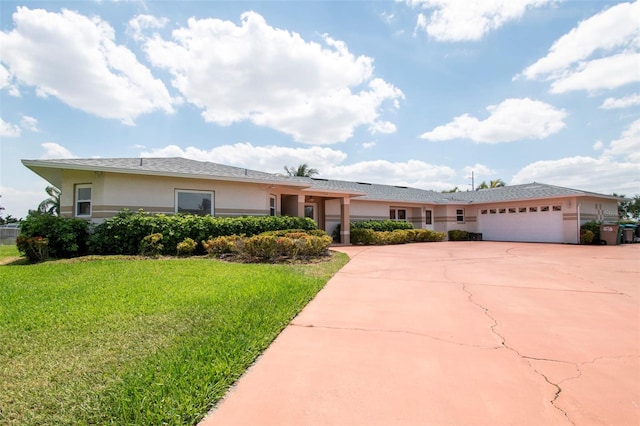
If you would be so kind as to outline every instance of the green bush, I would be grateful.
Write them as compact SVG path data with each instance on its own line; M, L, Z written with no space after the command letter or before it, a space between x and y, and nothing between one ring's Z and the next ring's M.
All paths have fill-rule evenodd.
M367 220L365 221L358 221L350 222L350 229L370 229L376 231L391 231L400 229L403 230L409 229L413 229L413 225L411 223L403 221L385 220Z
M140 211L136 213L127 210L123 210L115 216L96 226L91 237L91 251L96 254L137 254L140 242L145 236L155 233L163 234L164 254L172 255L177 253L177 245L186 238L190 238L197 242L221 236L238 235L252 236L268 231L274 231L284 229L300 229L306 231L317 229L317 225L312 219L283 216L249 216L232 218L175 214L177 215L151 214ZM201 248L203 254L205 249Z
M177 252L178 256L188 256L192 255L195 250L197 246L197 243L192 239L188 237L181 242L177 244Z
M55 258L67 258L79 256L86 254L89 237L89 226L88 222L81 219L67 218L52 215L35 211L30 211L26 219L21 222L21 236L27 239L38 237L42 237L48 241L47 248L48 252L48 256Z
M210 238L206 241L202 240L202 246L207 252L210 256L218 256L224 254L234 253L238 253L243 244L242 238L236 235L232 235L228 236L222 236L214 238Z
M580 244L586 244L584 245L592 244L594 240L595 235L593 234L595 233L590 230L586 229L581 229L580 234Z
M376 231L371 229L363 228L357 228L350 231L350 236L351 244L358 245L365 245L376 244L377 239L376 238Z
M244 239L243 248L241 253L245 255L251 260L266 261L271 261L275 259L279 253L278 238L271 235L256 235Z
M430 230L422 229L418 229L415 238L415 242L434 242L445 241L447 234L444 232L438 232Z
M467 241L469 237L469 233L467 231L461 230L449 230L448 233L448 237L449 241Z
M30 261L34 262L45 261L48 257L48 239L39 236L35 237L18 236L15 242L20 253L26 256Z
M599 244L600 242L600 226L602 222L593 221L589 221L580 226L581 234L581 244L589 244L587 243L582 243L582 231L589 231L593 233L592 243Z
M158 256L162 253L163 247L162 240L164 236L160 233L154 233L144 237L139 244L139 254L143 256L148 256L153 257Z

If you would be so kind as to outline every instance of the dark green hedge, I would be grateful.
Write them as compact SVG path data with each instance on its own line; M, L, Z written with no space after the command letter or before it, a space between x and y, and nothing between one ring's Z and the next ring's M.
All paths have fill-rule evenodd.
M351 243L355 245L379 245L402 244L416 242L432 242L443 241L447 235L443 232L439 232L423 229L397 229L390 231L376 231L366 228L357 228L350 231L350 235Z
M386 219L388 220L375 220L353 221L350 222L350 233L357 229L367 229L379 232L390 232L396 230L406 230L414 228L411 223L404 221L395 221ZM341 224L338 224L332 234L333 240L340 243Z
M31 239L37 237L45 238L47 242L48 256L55 258L67 258L79 256L86 254L88 250L89 228L88 222L81 219L75 219L65 218L35 211L30 211L27 217L22 221L19 242L26 242ZM28 255L23 244L18 244L18 248L24 254Z
M188 238L198 242L214 237L233 235L253 236L268 231L287 229L316 230L317 226L313 219L284 216L250 216L230 218L204 216L151 214L140 211L135 213L127 210L123 210L115 216L96 226L90 240L90 250L96 254L126 254L131 255L138 254L140 242L148 235L156 233L162 234L163 254L175 255L177 244ZM204 253L203 248L197 248Z

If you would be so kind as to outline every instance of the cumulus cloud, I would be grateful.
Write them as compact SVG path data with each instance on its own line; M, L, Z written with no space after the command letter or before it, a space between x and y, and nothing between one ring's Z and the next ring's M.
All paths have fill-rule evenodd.
M255 146L250 143L237 143L230 145L224 145L205 150L193 147L182 148L175 145L170 145L165 147L142 152L141 157L182 157L200 161L207 161L243 167L274 173L284 173L284 166L288 166L306 163L322 172L332 165L343 162L348 155L341 151L323 147L294 148L278 146Z
M158 18L151 15L137 15L129 21L128 25L128 29L134 39L139 40L143 40L144 38L143 31L147 29L160 29L165 27L169 20L163 17L162 18Z
M504 142L511 142L523 139L542 139L558 132L566 126L563 120L567 115L565 111L543 102L526 98L520 99L512 98L505 100L497 105L493 105L486 107L490 114L485 120L481 120L468 114L464 114L455 118L450 122L421 135L420 138L432 141L442 141L454 139L470 139L475 142L492 144Z
M477 41L489 32L499 28L509 21L520 19L528 9L539 7L554 3L556 0L444 0L405 0L406 3L414 7L421 8L426 13L419 13L417 18L416 31L420 30L424 31L430 36L440 41Z
M640 93L624 96L626 97L616 99L611 97L604 100L600 107L600 108L605 109L609 109L626 108L640 105Z
M19 137L21 134L21 130L19 126L6 122L0 118L0 136L5 137Z
M172 84L186 100L201 110L203 118L208 122L225 125L247 120L259 126L267 127L292 136L296 141L314 144L329 144L347 140L358 126L367 125L374 131L381 129L391 131L392 125L379 118L382 105L389 103L397 109L399 100L404 98L403 92L391 84L373 75L373 59L364 55L356 56L349 51L345 43L324 35L321 43L306 41L298 34L270 26L261 15L253 12L242 13L240 25L219 19L189 19L187 26L172 31L172 40L166 40L157 34L146 38L143 47L150 61L154 66L168 70L173 77Z
M38 126L38 122L36 118L28 116L24 115L26 116L23 116L20 122L20 126L24 129L34 132L38 132L39 131Z
M362 143L362 147L365 149L368 149L373 147L376 146L376 142L374 141L370 141L372 142L366 142Z
M511 180L511 184L517 184L535 181L562 186L578 188L603 193L615 193L636 194L640 193L640 120L636 120L623 131L620 138L612 141L606 146L600 141L593 147L599 150L605 147L599 158L587 156L577 156L552 160L539 161L528 165L519 171Z
M171 96L161 80L154 78L149 69L139 62L132 51L122 45L116 44L114 30L108 23L97 17L90 18L68 9L58 13L19 6L13 15L14 29L8 32L0 32L0 43L2 47L2 62L8 72L20 85L33 86L40 96L53 96L72 107L100 117L119 120L131 126L139 115L156 111L173 112Z
M12 83L13 78L7 69L0 63L0 89L4 89L8 90L9 94L16 97L20 97L20 93L16 85Z
M547 55L525 69L519 76L529 79L552 80L551 92L560 93L576 90L612 89L633 82L640 81L638 48L640 47L640 27L637 20L640 15L640 0L633 3L619 3L581 22L569 32L554 42Z
M319 176L324 178L408 186L425 189L441 190L451 188L456 174L455 170L447 166L436 165L416 160L410 160L406 162L392 162L384 160L359 162L351 164L344 164L348 155L342 151L324 147L293 148L278 146L255 146L249 143L237 143L230 145L225 145L206 150L193 147L182 148L174 145L143 152L142 157L182 157L202 161L209 161L275 173L284 173L284 167L305 163L320 171Z
M611 158L622 157L629 161L637 162L640 166L640 118L632 123L629 127L624 130L620 138L612 141L603 153L603 158ZM637 176L640 181L640 167L639 167Z
M0 193L2 196L0 204L6 209L2 211L4 217L10 215L15 218L25 218L29 210L36 208L43 199L47 197L45 189L49 183L41 179L35 179L34 182L30 182L22 188L11 187L7 186L0 186ZM38 186L38 189L33 189Z
M466 177L470 177L472 172L473 172L475 179L486 179L496 174L495 170L490 168L487 166L477 163L472 166L467 166L463 168Z
M41 159L50 159L73 158L78 158L72 154L70 150L56 143L52 142L48 142L41 145L45 150L45 151L41 157Z

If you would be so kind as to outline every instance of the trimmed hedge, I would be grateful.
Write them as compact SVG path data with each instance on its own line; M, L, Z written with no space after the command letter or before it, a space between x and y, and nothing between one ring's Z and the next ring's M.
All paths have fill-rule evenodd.
M398 229L390 231L376 231L366 228L357 228L350 231L351 243L357 245L379 245L402 244L416 242L433 242L442 241L446 238L446 233L422 229Z
M448 233L448 240L451 241L466 241L469 239L469 235L468 231L460 230L449 230Z
M163 249L162 254L175 255L177 251L177 246L187 238L198 242L221 236L238 235L251 236L260 234L267 231L273 231L285 229L300 229L305 231L318 229L313 219L284 216L249 216L232 218L207 216L150 214L143 211L134 212L123 210L115 216L96 226L90 240L91 251L96 254L114 254L133 255L138 253L140 243L146 236L157 233L162 234ZM198 244L195 254L203 254L206 250Z
M254 262L271 261L281 258L295 259L317 257L325 255L333 239L321 230L314 230L307 232L297 230L268 232L248 237L241 238L236 235L215 237L201 243L210 256L223 257L229 254L237 255L242 259Z
M387 219L388 220L374 220L352 221L350 223L350 234L353 235L353 231L357 229L368 229L379 232L399 230L406 230L415 228L411 223L403 221L395 221ZM340 232L341 234L341 224L338 224L332 234L334 241L339 242L341 241Z

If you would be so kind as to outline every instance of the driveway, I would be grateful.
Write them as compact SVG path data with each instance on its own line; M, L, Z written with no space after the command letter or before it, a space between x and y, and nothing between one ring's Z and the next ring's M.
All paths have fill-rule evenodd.
M484 242L445 242L394 246L337 248L351 256L351 261L336 274L312 302L290 324L202 424L210 425L640 425L640 245L586 246Z

